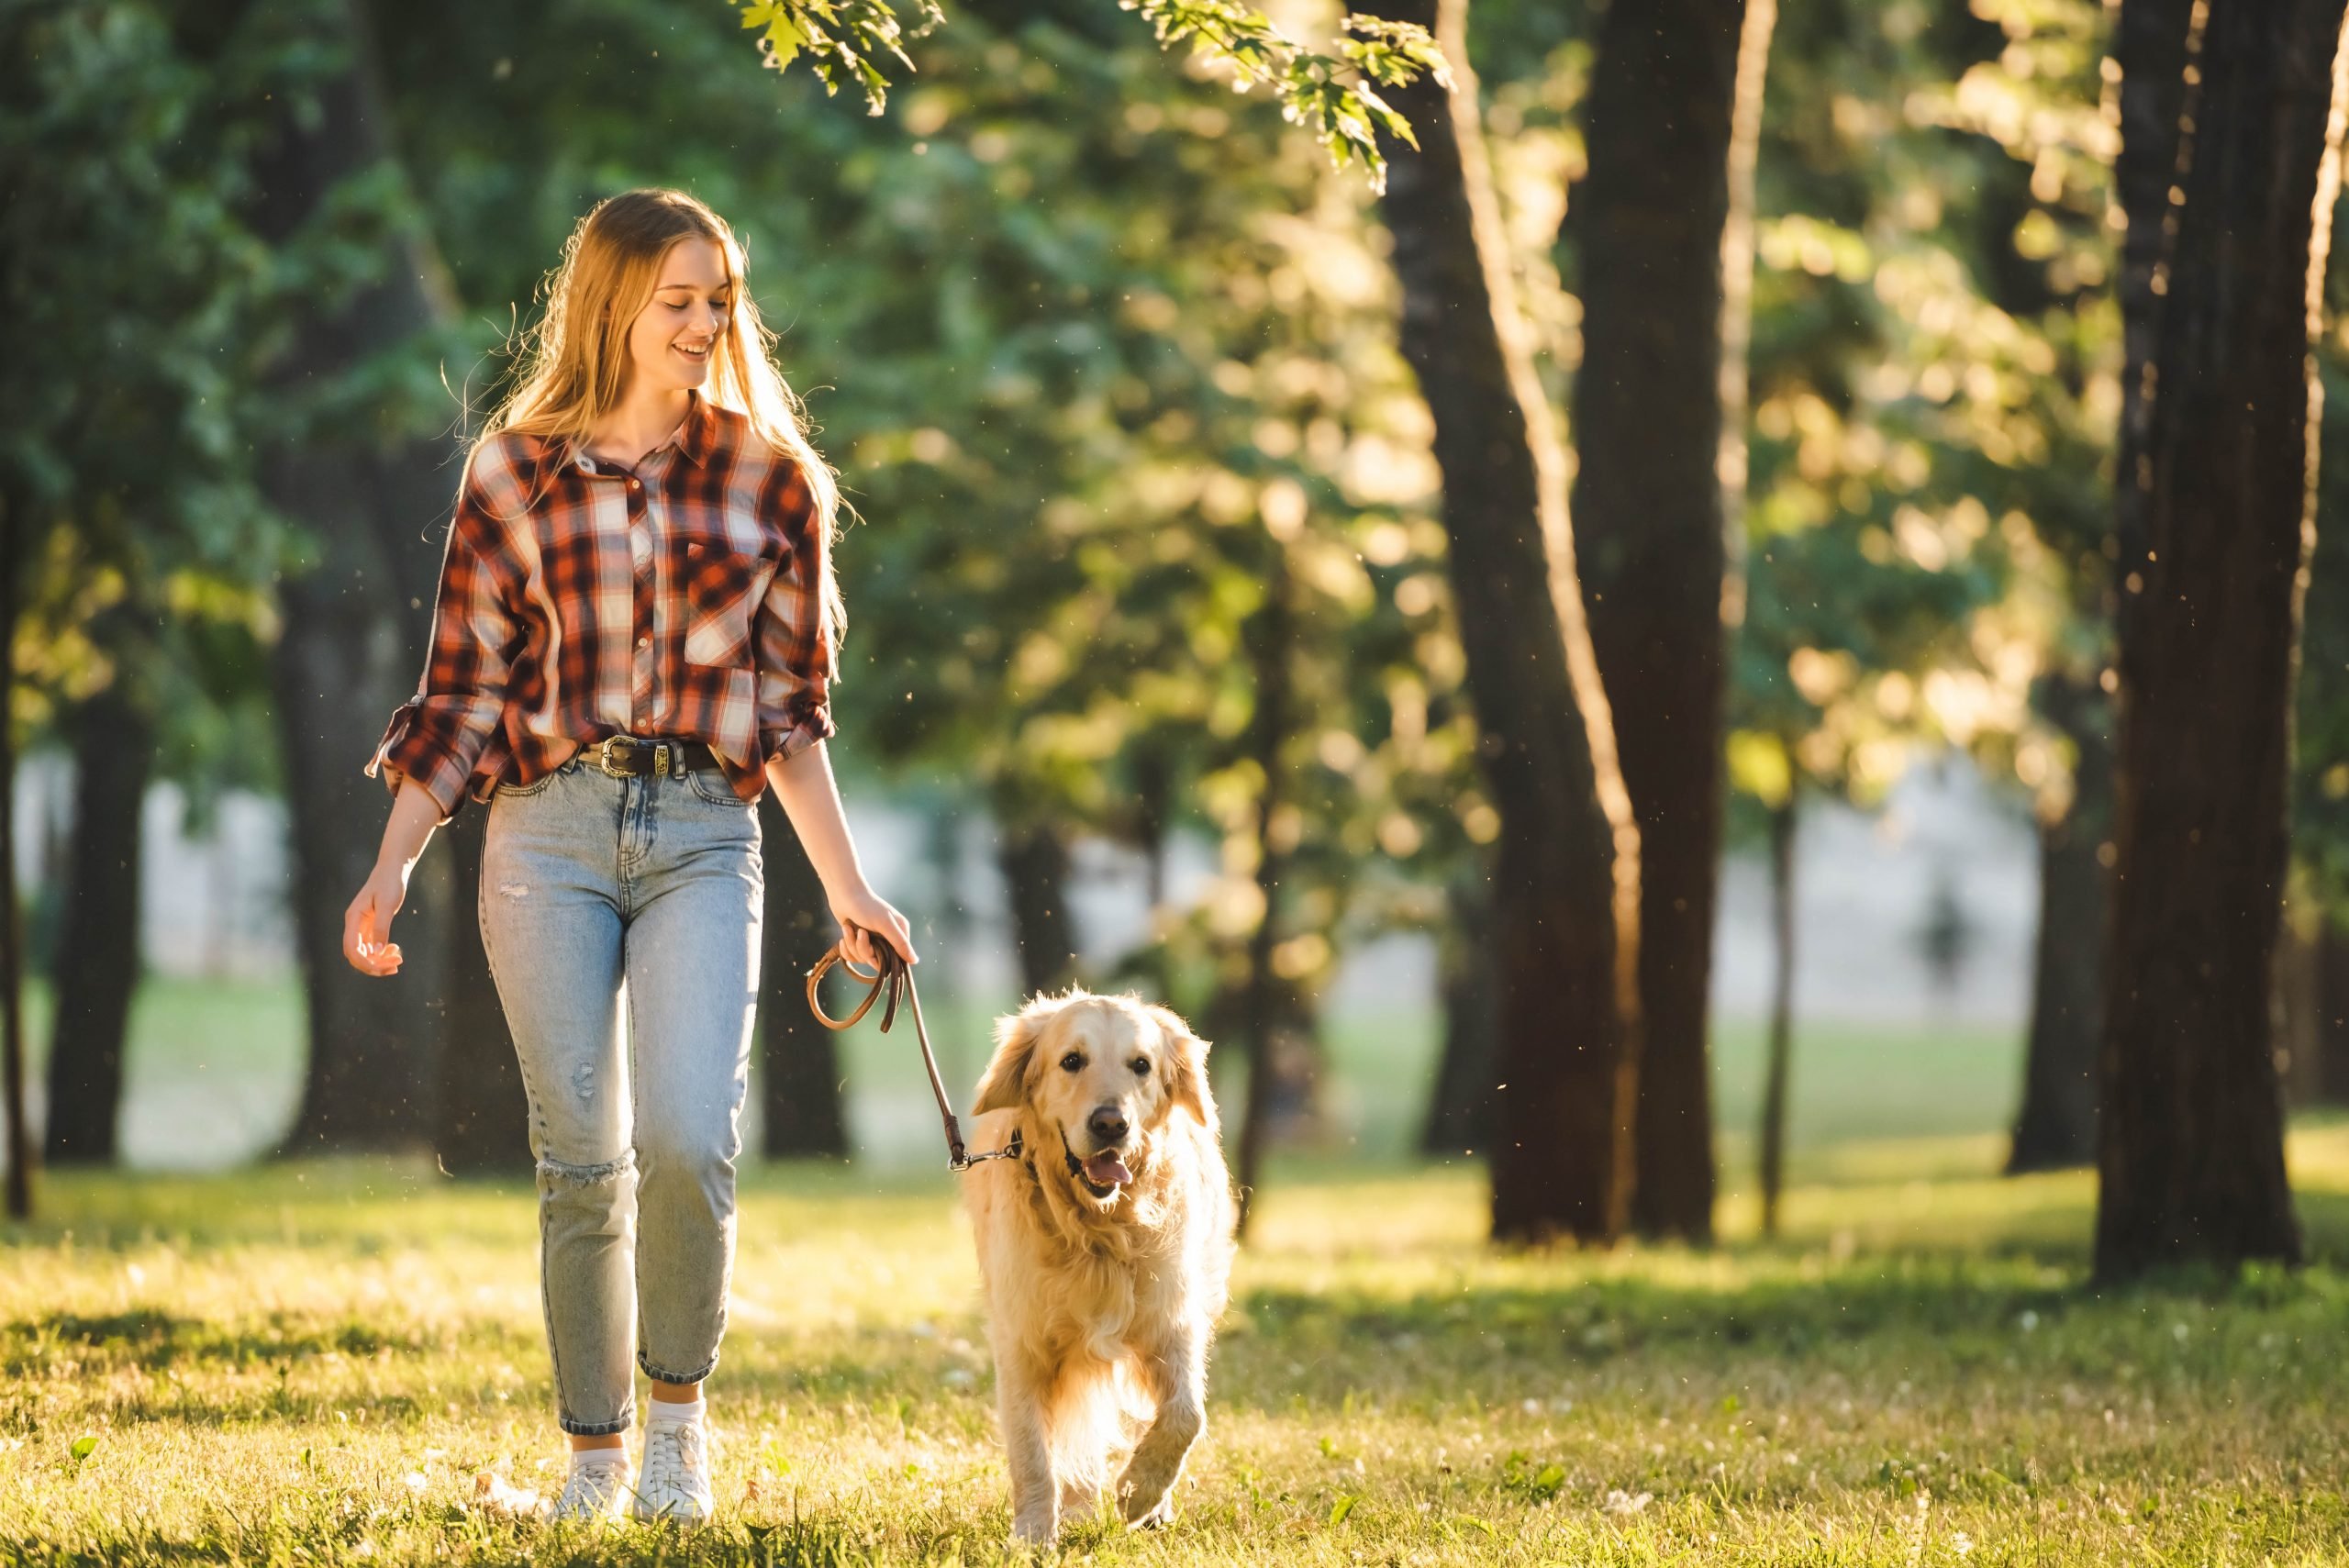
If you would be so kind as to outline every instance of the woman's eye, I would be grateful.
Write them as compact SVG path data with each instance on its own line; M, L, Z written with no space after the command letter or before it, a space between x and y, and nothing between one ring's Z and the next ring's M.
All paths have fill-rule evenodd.
M1083 1057L1079 1053L1070 1052L1061 1060L1060 1065L1065 1071L1073 1073L1081 1070L1085 1063Z
M1147 1058L1136 1058L1130 1062L1130 1065L1132 1072L1138 1076L1147 1076L1150 1070L1150 1063Z

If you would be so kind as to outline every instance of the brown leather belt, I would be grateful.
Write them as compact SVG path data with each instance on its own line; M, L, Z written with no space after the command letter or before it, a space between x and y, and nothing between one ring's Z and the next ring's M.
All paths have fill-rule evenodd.
M587 742L577 754L609 776L681 776L690 769L719 767L716 755L706 743L673 738L639 738L617 734L600 741Z

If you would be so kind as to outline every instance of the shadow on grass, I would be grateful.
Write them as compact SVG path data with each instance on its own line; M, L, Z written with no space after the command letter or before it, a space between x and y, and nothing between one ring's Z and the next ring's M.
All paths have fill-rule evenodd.
M61 1361L71 1361L85 1372L128 1367L161 1373L177 1366L272 1366L336 1356L368 1359L381 1354L448 1354L457 1340L445 1331L403 1332L378 1320L315 1318L278 1312L259 1324L228 1325L216 1319L179 1317L160 1310L137 1309L106 1315L61 1314L0 1324L0 1369L14 1378L51 1372ZM469 1349L519 1348L523 1338L489 1323L470 1328L463 1337Z

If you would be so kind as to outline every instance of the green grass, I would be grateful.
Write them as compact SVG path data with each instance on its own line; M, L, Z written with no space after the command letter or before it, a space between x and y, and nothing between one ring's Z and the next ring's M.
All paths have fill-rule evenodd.
M2323 1562L2348 1560L2349 1127L2314 1126L2296 1137L2295 1173L2318 1262L2307 1270L2099 1295L2083 1284L2090 1187L2083 1175L2003 1182L1977 1174L1992 1144L1979 1136L1817 1150L1776 1245L1751 1238L1751 1201L1732 1194L1722 1249L1500 1255L1480 1242L1482 1188L1464 1169L1274 1174L1213 1370L1210 1424L1172 1529L1141 1537L1086 1521L1067 1535L1067 1557L1108 1563L1799 1562L1819 1563ZM747 1178L732 1330L711 1391L727 1524L686 1538L635 1525L593 1539L484 1517L471 1507L477 1474L546 1486L556 1459L526 1188L448 1183L419 1163L331 1162L209 1177L51 1177L39 1225L0 1234L0 1562L991 1562L1008 1528L968 1240L946 1175L762 1170Z
M124 1141L131 1163L150 1169L217 1169L272 1150L290 1124L298 1099L304 1009L296 983L152 978L142 983L132 1013ZM1798 1031L1790 1109L1791 1141L1798 1154L1854 1139L1993 1133L2008 1125L2020 1076L2020 1041L2009 1031L1921 1022L1912 1025L1806 1024ZM1389 1162L1414 1150L1436 1044L1433 1016L1410 1009L1340 1014L1327 1020L1330 1146L1323 1153ZM852 1130L866 1163L912 1170L930 1165L934 1119L909 1025L884 1037L868 1024L844 1037L839 1050L850 1089ZM1718 1028L1713 1082L1726 1159L1740 1162L1753 1125L1762 1069L1760 1026L1732 1018ZM943 1073L958 1098L965 1097L988 1051L993 1006L947 995L927 1001ZM49 1036L50 998L43 984L27 988L28 1022L38 1064Z

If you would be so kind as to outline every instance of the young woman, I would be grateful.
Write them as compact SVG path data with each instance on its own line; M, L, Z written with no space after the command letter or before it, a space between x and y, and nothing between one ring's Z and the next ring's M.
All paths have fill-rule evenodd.
M829 685L843 613L829 559L837 491L771 358L732 231L701 202L676 191L643 189L604 201L573 231L516 389L471 451L444 556L427 671L363 771L384 778L395 797L376 866L346 913L344 953L363 973L388 977L401 966L388 929L425 843L468 797L488 803L479 921L523 1073L539 1175L543 1299L561 1421L573 1452L555 1517L707 1518L713 1507L700 1387L717 1364L734 1240L734 1165L758 982L763 875L757 800L771 784L822 882L852 956L870 964L874 933L913 961L907 922L864 881L828 762ZM623 1442L634 1414L629 1351L651 1384L642 1464L632 1484Z

